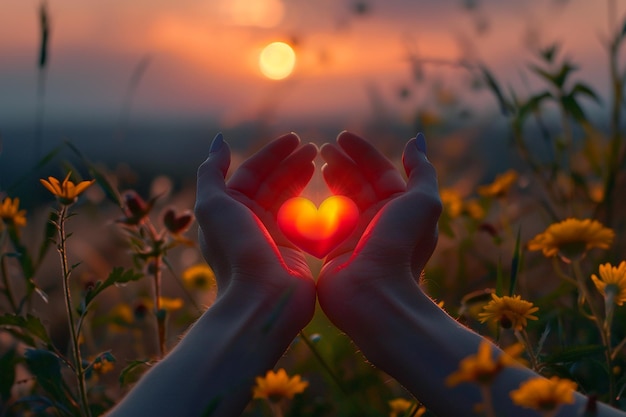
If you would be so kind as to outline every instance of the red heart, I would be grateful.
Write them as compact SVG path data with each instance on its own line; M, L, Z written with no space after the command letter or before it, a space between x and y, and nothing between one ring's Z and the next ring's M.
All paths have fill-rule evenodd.
M322 258L349 236L356 227L360 213L355 203L345 196L331 196L322 202L319 209L308 199L301 197L295 197L288 200L282 205L277 214L277 222L280 229L289 240L303 250L317 257Z

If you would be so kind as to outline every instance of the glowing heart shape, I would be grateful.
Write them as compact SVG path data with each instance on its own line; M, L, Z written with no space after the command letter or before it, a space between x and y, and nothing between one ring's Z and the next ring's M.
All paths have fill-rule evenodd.
M347 197L341 196L331 196L322 202L318 209L311 200L301 197L291 198L282 205L277 214L277 222L280 229L289 240L303 250L318 258L322 258L349 236L357 226L359 212L355 203Z

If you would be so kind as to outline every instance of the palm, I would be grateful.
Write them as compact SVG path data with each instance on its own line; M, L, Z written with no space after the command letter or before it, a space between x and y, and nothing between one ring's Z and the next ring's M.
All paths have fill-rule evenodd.
M298 148L300 141L294 134L288 134L272 142L243 163L225 184L224 178L230 164L230 150L226 144L219 152L215 152L199 169L198 194L196 213L201 230L200 241L205 257L216 273L220 292L226 289L232 281L254 283L271 286L272 282L283 285L295 276L302 278L311 278L310 273L302 253L286 241L276 226L275 215L277 208L287 199L299 194L309 181L314 171L313 160L317 153L315 145L306 145ZM270 277L260 282L259 277Z
M380 285L392 285L388 277L395 277L393 282L403 285L413 285L433 251L437 240L436 223L441 209L434 170L411 141L405 149L403 160L409 180L407 184L393 164L363 139L345 132L338 139L338 145L327 145L322 148L322 155L328 164L324 168L324 176L330 188L337 193L345 194L356 202L362 212L358 228L353 235L328 256L318 282L318 295L323 308L332 312L342 300L360 290L365 282L368 287Z

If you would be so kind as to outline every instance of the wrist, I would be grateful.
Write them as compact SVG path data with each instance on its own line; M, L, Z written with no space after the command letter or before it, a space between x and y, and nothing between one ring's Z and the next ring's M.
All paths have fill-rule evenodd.
M280 273L266 274L257 277L239 274L233 276L227 288L218 297L216 301L225 318L236 317L246 321L259 321L256 325L276 327L282 333L295 336L311 319L314 313L316 297L315 285L312 279L288 274L282 270Z

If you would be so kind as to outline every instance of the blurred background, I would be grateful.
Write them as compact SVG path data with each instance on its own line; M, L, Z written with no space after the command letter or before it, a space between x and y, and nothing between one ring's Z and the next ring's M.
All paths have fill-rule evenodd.
M97 178L99 186L90 187L76 205L81 215L72 219L69 259L81 261L72 282L74 294L84 294L121 264L150 278L154 266L132 250L142 249L124 225L125 212L116 193L131 190L135 205L144 207L153 224L160 228L167 213L187 214L194 205L196 168L206 158L212 138L221 131L233 150L231 170L270 140L290 131L317 145L332 141L342 130L350 130L375 143L399 168L404 143L418 132L426 134L429 158L437 169L444 211L439 221L439 243L422 283L449 313L486 334L500 335L498 327L480 324L476 318L494 287L508 285L540 306L540 320L531 329L534 338L549 347L600 343L586 313L578 309L576 294L539 253L526 254L526 243L548 225L572 217L596 219L617 232L612 251L591 256L585 274L593 273L599 260L622 261L626 241L626 145L624 136L626 0L203 0L104 0L0 0L0 200L26 210L27 226L0 242L0 261L9 266L0 276L14 278L16 299L28 300L27 311L43 319L59 351L65 351L69 339L56 258L51 255L49 215L53 199L38 179L73 172L73 180ZM116 382L129 360L148 358L157 352L151 280L115 286L101 296L84 330L87 355L109 348L118 359L117 371L89 385L106 387L108 397L94 402L106 409L132 381ZM387 400L404 392L386 376L371 378L375 370L356 353L350 341L332 327L320 311L305 333L343 378L358 402L372 406L372 415L387 415ZM193 240L198 225L168 255L162 293L177 303L168 313L168 345L173 347L188 326L215 297L215 284L206 276L204 289L188 271L205 263ZM323 374L308 345L297 340L283 363L312 382L309 395L293 405L293 415L354 415L334 381L328 381L329 395L321 393ZM605 382L605 372L585 365L602 361L583 350L568 360L553 357L561 372L573 362L571 375L581 374L589 393ZM329 194L318 172L303 194L318 203ZM619 360L614 369L622 387L626 386L626 362ZM23 213L16 209L0 219L1 228ZM310 258L310 266L316 276L322 261ZM32 292L35 284L51 299ZM264 415L252 406L249 416ZM626 338L620 329L615 340ZM7 296L9 285L0 288Z
M505 120L492 91L486 88L483 68L488 68L503 88L529 93L541 80L526 73L538 50L558 43L561 53L580 67L577 74L602 97L610 91L603 43L626 8L625 1L541 0L506 2L495 0L319 0L246 0L176 1L152 0L89 2L74 1L2 1L0 5L0 189L12 188L13 194L27 199L44 190L14 187L51 150L68 140L93 160L114 169L123 162L143 181L156 174L192 180L213 136L220 130L237 153L235 163L281 133L296 131L304 141L320 144L333 140L341 130L349 129L380 145L391 158L398 158L404 143L418 131L426 131L430 155L443 175L457 167L473 168L477 177L491 175L511 165ZM266 45L281 41L291 48L296 63L276 52L262 65L259 58ZM591 104L589 117L609 118L595 102Z

